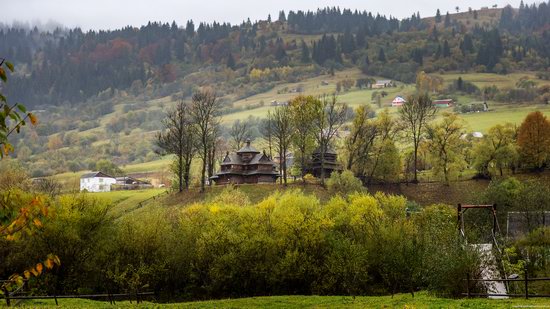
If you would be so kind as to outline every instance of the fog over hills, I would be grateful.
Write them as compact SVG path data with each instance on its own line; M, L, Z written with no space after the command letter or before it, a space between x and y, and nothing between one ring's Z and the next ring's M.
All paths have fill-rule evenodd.
M443 12L455 12L457 5L461 11L467 11L469 7L477 8L496 5L500 7L510 4L515 7L519 6L519 1L501 0L490 1L486 0L480 1L469 0L463 1L441 1L429 0L415 1L397 0L392 2L349 0L332 1L324 0L320 1L302 0L263 1L243 0L234 1L214 0L205 2L166 0L152 1L140 0L136 1L128 0L111 1L107 0L85 1L58 0L54 1L27 0L4 0L2 5L3 17L5 23L16 21L31 22L38 21L45 26L52 20L71 28L80 26L83 30L94 29L111 29L120 28L128 25L135 26L145 25L150 21L170 22L174 21L182 23L189 19L199 22L209 22L216 21L237 24L250 17L251 21L266 19L269 14L276 16L280 10L315 10L320 7L334 6L362 11L364 10L383 15L400 18L409 17L412 12L419 12L421 16L432 16L438 8Z

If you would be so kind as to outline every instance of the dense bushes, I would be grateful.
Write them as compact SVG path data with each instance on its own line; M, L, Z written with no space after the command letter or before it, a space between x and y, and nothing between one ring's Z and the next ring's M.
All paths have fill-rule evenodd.
M464 251L458 245L454 212L447 206L428 207L418 213L407 215L405 198L378 193L374 196L359 193L335 198L322 205L317 198L298 191L272 195L254 206L236 189L229 189L220 196L207 203L192 205L182 209L144 211L113 221L107 214L107 206L84 195L63 197L52 201L56 215L46 221L39 233L5 245L0 252L3 261L0 272L3 278L42 255L53 252L59 255L62 264L59 269L30 282L30 286L46 292L68 293L81 291L110 292L140 289L153 289L168 298L180 297L194 299L282 294L329 294L346 295L383 294L397 292L413 292L426 288L449 296L461 292L461 280L466 272L477 270L476 257Z

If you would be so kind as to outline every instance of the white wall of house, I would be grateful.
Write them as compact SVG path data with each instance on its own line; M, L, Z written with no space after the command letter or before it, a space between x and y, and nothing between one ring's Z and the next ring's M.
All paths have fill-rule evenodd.
M107 192L111 191L111 185L116 183L116 179L109 177L93 177L89 178L80 178L80 191L86 190L89 192Z

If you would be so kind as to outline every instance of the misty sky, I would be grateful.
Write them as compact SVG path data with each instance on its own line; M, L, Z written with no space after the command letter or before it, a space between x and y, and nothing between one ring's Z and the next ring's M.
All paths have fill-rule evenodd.
M170 22L174 20L181 25L188 19L211 22L215 20L221 22L239 23L248 17L253 21L259 19L265 19L269 13L276 19L279 10L314 10L319 7L334 6L371 11L400 18L409 16L414 12L419 11L422 16L433 16L438 7L443 12L454 11L457 4L463 12L469 7L477 9L483 6L491 6L496 3L500 7L510 4L515 7L519 6L519 0L392 0L388 1L358 0L342 0L338 1L316 0L279 0L275 1L257 0L204 0L200 1L174 0L2 0L1 10L2 14L1 22L10 24L14 21L45 24L54 21L69 27L79 26L85 30L90 29L110 29L119 28L127 25L138 26L145 24L149 21ZM526 3L534 2L527 0Z

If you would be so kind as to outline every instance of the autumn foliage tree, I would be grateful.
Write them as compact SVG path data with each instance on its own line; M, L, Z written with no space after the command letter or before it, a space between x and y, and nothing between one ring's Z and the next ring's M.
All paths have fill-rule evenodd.
M44 201L43 197L37 196L30 198L20 190L7 188L0 192L0 240L5 241L14 241L18 239L23 235L27 235L42 227L42 218L47 217L49 212L49 205ZM35 116L31 113L26 112L25 106L21 104L8 104L5 96L0 92L0 159L14 150L14 148L9 142L8 137L14 132L19 133L21 128L26 125L28 119L32 124L36 124L37 120ZM33 276L39 276L45 268L49 269L53 268L55 264L60 264L59 258L53 255L49 255L44 261L37 264L22 271L22 274L16 273L10 276L8 280L3 282L0 286L0 294L6 294L15 288L22 285L25 279L28 279ZM0 78L5 84L7 81L7 75L4 67L13 72L14 68L12 64L8 62L4 59L0 59Z
M547 162L550 155L550 121L540 111L536 111L527 115L527 116L521 125L518 132L518 144L521 155L525 163L534 168L539 170L543 168Z

